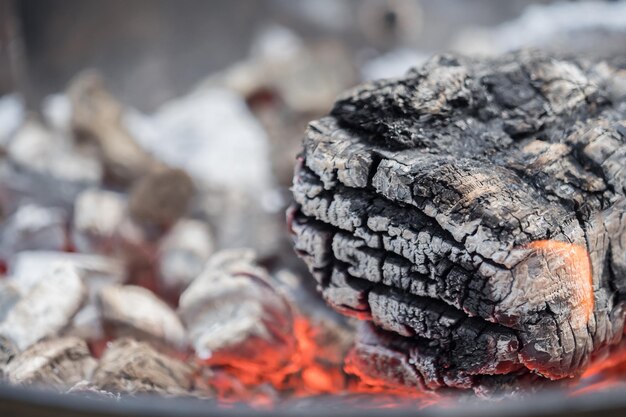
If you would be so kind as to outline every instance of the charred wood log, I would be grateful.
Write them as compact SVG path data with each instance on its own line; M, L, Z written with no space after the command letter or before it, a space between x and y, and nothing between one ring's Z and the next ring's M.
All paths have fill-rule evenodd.
M441 387L474 388L482 377L531 371L554 380L579 374L597 351L620 340L624 331L624 295L626 291L626 173L626 103L616 100L608 90L620 73L606 70L606 65L558 58L534 51L524 51L484 60L440 55L401 78L371 82L340 96L329 116L310 123L292 186L296 203L288 216L296 241L296 249L310 269L325 300L339 311L372 321L379 328L403 338L397 349L412 360L378 360L375 354L370 355L367 367L384 368L405 385L435 389ZM391 349L389 338L379 339L375 344Z

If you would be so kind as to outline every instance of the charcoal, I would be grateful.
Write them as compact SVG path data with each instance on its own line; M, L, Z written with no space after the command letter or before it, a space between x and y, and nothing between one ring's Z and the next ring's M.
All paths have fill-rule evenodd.
M56 335L69 324L72 318L81 307L87 296L87 290L76 268L69 264L60 264L47 276L39 282L22 298L14 306L0 325L0 335L11 339L21 351L43 339Z
M0 380L3 380L5 376L5 370L7 366L14 357L19 353L18 349L15 345L12 340L6 337L0 335Z
M114 237L124 218L126 211L126 202L123 196L115 192L92 188L84 191L77 198L75 203L72 230L72 240L78 252L95 253L111 253L114 246Z
M81 380L89 379L97 364L96 360L92 357L86 344L83 340L73 337L44 340L33 345L12 359L6 367L5 371L8 382L12 384L29 386L33 385L65 391Z
M72 336L80 338L87 341L94 342L101 341L107 336L104 330L102 313L98 305L91 297L86 303L72 318L69 324L60 334L64 336Z
M5 149L13 134L17 131L26 115L24 98L19 94L15 93L13 94L6 94L0 97L0 146Z
M26 251L18 254L10 265L10 273L9 282L19 289L21 293L26 294L38 283L47 277L47 272L54 269L60 263L69 263L78 271L87 289L88 297L80 310L72 317L68 326L61 333L66 336L74 336L89 340L100 340L104 335L101 320L101 313L97 305L97 295L102 288L113 284L123 284L126 280L126 273L121 262L108 257L93 255L59 252L41 251Z
M9 264L9 279L22 293L26 293L47 276L59 263L68 264L75 268L80 274L89 290L91 298L95 295L99 289L106 285L124 283L127 279L123 264L118 260L105 256L49 251L24 251L16 255Z
M162 169L149 174L141 178L133 188L129 197L129 211L133 219L146 226L166 228L173 226L176 221L184 215L194 193L193 181L185 171L178 169Z
M213 238L207 224L201 221L190 219L180 219L159 244L159 275L161 284L166 290L178 292L186 288L201 272L206 262L213 251Z
M106 180L115 185L128 186L152 170L163 165L156 160L140 146L125 127L123 121L124 108L105 88L103 81L96 72L84 72L71 81L68 91L68 96L72 107L71 122L71 128L76 138L86 143L93 144L103 165Z
M113 235L111 255L117 259L121 259L131 276L135 273L137 269L146 268L150 270L150 273L154 273L154 262L158 253L158 241L163 235L163 230L145 227L135 220L127 213L122 219Z
M87 188L99 185L102 179L102 166L96 157L75 147L67 137L49 130L33 119L29 119L24 122L8 146L7 157L0 165L0 188L5 212L14 211L21 203L34 202L45 205L52 205L70 209L78 193Z
M228 364L274 370L285 365L293 351L295 341L293 335L293 314L290 305L271 283L271 279L265 270L253 263L251 251L232 250L219 252L212 256L205 269L180 296L179 313L187 327L192 345L200 358L219 362L223 360Z
M108 401L113 400L120 400L120 394L114 394L110 392L98 389L95 385L88 381L84 380L78 382L73 386L65 393L69 394L78 395L82 397L91 399L96 400Z
M171 356L159 352L147 343L125 338L110 343L93 375L91 382L96 389L112 393L130 394L155 393L166 395L187 395L194 388L193 381L193 368L181 361Z
M296 250L308 266L325 300L342 313L372 321L376 327L402 339L400 344L383 337L361 349L359 357L366 374L375 374L413 388L472 388L480 378L530 372L553 380L581 374L594 353L617 343L623 335L626 260L623 255L626 205L623 167L626 141L615 126L626 125L626 103L611 99L606 87L615 72L598 73L591 62L524 50L498 57L481 59L450 55L438 55L399 78L371 82L340 95L329 116L310 123L304 142L304 150L295 171L293 191L296 203L290 214L290 226L296 237Z
M103 288L99 294L99 300L104 322L111 328L114 335L118 337L125 336L131 336L137 339L145 339L164 344L169 344L178 348L184 348L186 344L186 335L184 327L174 311L169 306L150 291L142 287L129 285L125 286L111 286Z
M9 312L13 307L17 303L21 297L20 291L15 284L6 280L0 280L0 323L4 320Z
M211 224L214 234L216 247L223 249L230 248L250 247L254 249L260 258L268 258L276 255L281 242L283 222L282 217L264 207L268 205L274 209L280 206L280 196L273 191L267 189L261 194L237 187L220 189L213 189L203 194L197 203L197 212Z
M66 231L67 227L67 216L64 210L56 208L45 207L32 204L26 204L19 207L4 223L0 233L0 252L4 259L8 259L21 251L37 249L42 250L64 250L67 245Z

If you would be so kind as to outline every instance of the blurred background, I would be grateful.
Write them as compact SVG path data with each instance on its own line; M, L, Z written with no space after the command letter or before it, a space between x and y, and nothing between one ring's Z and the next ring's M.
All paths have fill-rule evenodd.
M159 164L182 169L190 178L195 188L189 207L174 216L184 216L208 222L216 247L254 247L268 263L291 263L291 248L284 223L293 166L307 122L328 112L338 92L370 79L398 76L437 52L454 51L466 54L493 54L528 46L568 53L583 53L594 59L608 58L619 68L626 68L626 3L617 1L437 0L257 0L98 1L90 0L0 0L0 200L6 221L1 235L5 260L16 250L10 242L22 241L20 250L58 245L40 232L55 222L70 230L72 250L95 251L81 248L80 208L88 213L106 209L97 203L76 205L80 194L93 188L127 195L139 192L136 182ZM149 185L134 201L155 202ZM158 241L165 229L152 233L143 230L145 240ZM33 205L41 211L23 211ZM23 242L26 233L34 243Z

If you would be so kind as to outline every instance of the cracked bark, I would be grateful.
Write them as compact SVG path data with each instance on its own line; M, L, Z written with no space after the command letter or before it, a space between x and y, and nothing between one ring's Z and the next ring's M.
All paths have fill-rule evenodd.
M607 65L546 55L535 51L524 51L481 60L447 55L438 56L401 78L372 82L349 91L338 99L329 116L311 123L306 133L303 152L295 171L293 191L296 202L289 215L297 253L305 260L327 302L341 312L369 320L389 334L365 348L372 359L365 372L380 362L382 367L399 369L373 372L405 381L408 386L470 388L495 375L532 372L554 380L580 374L598 350L620 341L624 326L623 296L626 291L626 170L626 103L618 101L609 92L619 72L603 70ZM405 358L380 360L382 352L399 349Z

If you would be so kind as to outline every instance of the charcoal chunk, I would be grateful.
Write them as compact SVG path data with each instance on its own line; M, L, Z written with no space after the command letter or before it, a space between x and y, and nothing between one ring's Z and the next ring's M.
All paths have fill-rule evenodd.
M92 357L86 344L83 340L73 337L43 340L13 358L5 368L6 377L9 383L17 385L33 385L65 391L81 380L89 379L96 366L96 360Z
M187 342L185 329L177 315L169 306L150 291L142 287L128 285L126 286L110 286L102 289L99 294L99 300L103 318L106 324L111 327L113 333L117 336L131 336L137 339L146 339L160 343L167 344L181 349L185 347Z
M174 396L187 395L193 387L193 367L175 358L157 351L150 344L124 338L111 343L100 360L99 364L94 373L91 381L96 389L112 393L130 394L151 393Z
M22 298L15 305L9 312L5 319L0 325L0 335L11 339L21 351L45 338L57 335L62 330L69 325L72 318L78 311L85 301L87 296L87 290L75 267L69 264L61 264L44 279L37 284Z

